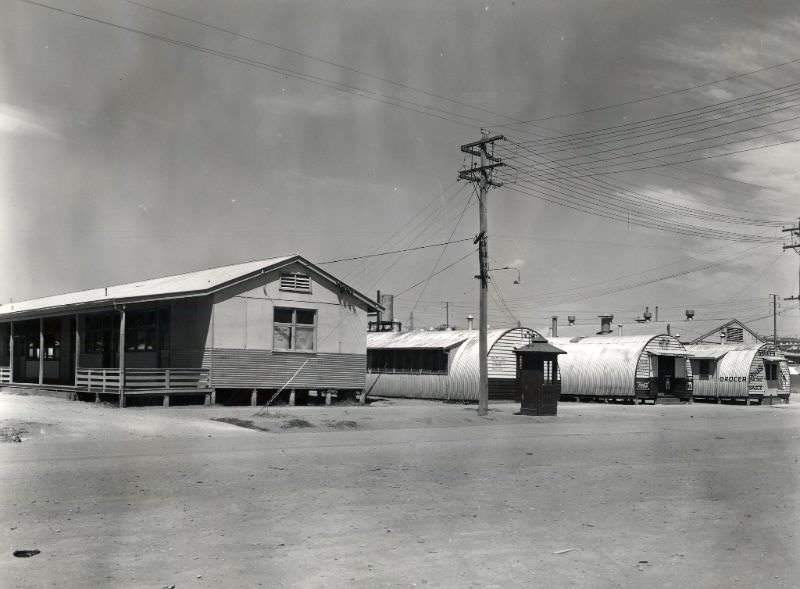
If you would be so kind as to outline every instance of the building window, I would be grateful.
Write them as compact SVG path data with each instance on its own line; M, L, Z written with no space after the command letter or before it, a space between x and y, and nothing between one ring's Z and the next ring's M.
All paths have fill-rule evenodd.
M310 351L315 351L316 310L306 309L274 308L274 331L273 346L275 350Z
M126 318L126 352L152 352L169 349L170 318L168 306L155 309L133 310L128 312Z
M743 343L743 329L740 327L727 327L725 331L726 337L726 342Z
M309 293L311 292L311 283L309 275L295 272L291 272L289 273L282 273L280 277L280 290Z
M552 384L556 383L560 381L560 371L558 366L557 361L546 360L542 362L543 380L543 384Z
M57 334L44 332L44 360L59 360L61 357L61 343L60 338Z
M118 346L119 322L118 314L92 314L86 316L83 336L85 353L100 353L116 351Z
M367 351L367 368L370 373L401 373L424 374L446 374L448 369L448 351L440 349L373 349Z
M712 359L699 359L693 367L694 371L698 377L699 380L708 380L714 371L714 365Z
M778 365L775 363L764 363L765 371L765 376L766 380L771 381L778 380Z

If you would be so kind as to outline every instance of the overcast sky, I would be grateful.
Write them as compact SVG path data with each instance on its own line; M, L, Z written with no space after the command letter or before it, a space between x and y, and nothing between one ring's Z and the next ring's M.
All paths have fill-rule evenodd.
M618 125L716 104L800 81L800 62L712 84L704 84L800 58L795 37L800 23L798 2L599 0L383 2L368 1L140 0L160 12L123 0L41 0L55 10L19 0L0 0L0 301L18 300L293 253L317 263L473 237L477 231L477 208L471 186L454 182L465 160L458 146L479 138L482 125L519 142ZM517 270L495 271L490 323L545 327L551 314L592 322L604 311L625 322L659 304L661 319L681 321L684 308L696 308L697 318L760 318L769 314L769 294L798 295L798 255L782 251L780 223L796 223L800 208L796 192L800 146L793 142L762 149L764 143L800 139L789 123L775 125L780 134L688 156L696 158L731 150L750 151L612 176L642 195L674 204L665 222L776 238L764 243L660 231L575 210L504 187L489 193L489 248L491 267L514 266ZM451 301L451 324L464 325L464 315L477 312L477 259L471 239L446 247L323 266L367 294L398 293L398 318L407 324L411 310L417 327L444 322L444 301ZM774 221L770 227L692 218L680 213L682 208ZM779 332L800 333L798 303L782 302ZM760 331L771 332L771 318L752 322ZM702 84L695 90L630 102ZM776 119L760 118L752 125L771 125ZM609 194L595 197L602 209ZM783 120L800 114L784 109Z

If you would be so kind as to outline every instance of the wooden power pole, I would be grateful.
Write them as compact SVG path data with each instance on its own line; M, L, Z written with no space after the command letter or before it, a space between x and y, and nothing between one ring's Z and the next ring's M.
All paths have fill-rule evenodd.
M504 138L502 135L490 136L486 130L482 130L482 139L461 146L461 151L472 156L473 162L470 168L459 172L459 178L478 184L479 190L479 232L474 241L478 244L479 262L479 273L476 277L480 282L479 315L479 376L478 399L478 415L483 416L488 415L488 371L487 358L488 354L487 331L488 297L488 259L487 236L488 225L487 214L487 194L490 186L502 186L491 179L493 169L503 165L502 161L491 153L487 147ZM474 158L479 158L480 164L475 166Z
M783 246L782 250L793 249L796 253L800 254L800 218L798 218L798 226L784 229L781 231L790 233L792 240L791 244ZM788 301L797 300L800 304L800 269L798 275L798 295L783 299Z

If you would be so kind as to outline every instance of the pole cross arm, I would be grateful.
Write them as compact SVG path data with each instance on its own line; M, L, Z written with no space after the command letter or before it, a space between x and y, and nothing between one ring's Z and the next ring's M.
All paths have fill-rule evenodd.
M461 171L460 173L467 174L472 174L478 172L482 172L487 170L491 170L498 167L506 165L502 163L494 163L496 164L491 164L484 166L479 166L469 169Z
M466 180L472 182L478 183L483 179L474 175L470 175L465 172L459 172L459 179ZM502 183L495 182L491 180L486 180L486 184L495 187L500 187L504 185Z
M505 139L504 135L496 135L487 137L461 146L461 152L469 153L468 149L475 147L485 145L485 144Z

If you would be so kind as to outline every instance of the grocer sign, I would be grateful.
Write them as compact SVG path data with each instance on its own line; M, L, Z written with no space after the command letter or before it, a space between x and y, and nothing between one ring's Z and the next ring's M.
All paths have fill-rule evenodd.
M724 382L747 382L747 378L742 376L721 376L723 377L719 377L719 381Z

